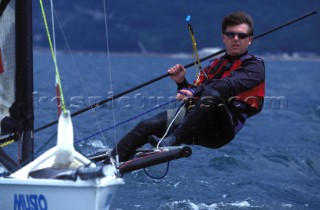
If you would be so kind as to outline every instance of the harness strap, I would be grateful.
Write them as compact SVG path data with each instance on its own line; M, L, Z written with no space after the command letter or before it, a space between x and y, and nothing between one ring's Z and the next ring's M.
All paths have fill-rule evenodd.
M209 74L215 74L216 70L217 72L219 68L220 68L224 61L223 59L220 59L216 65L211 69L209 69Z
M225 71L229 70L233 64L235 62L233 61L231 62L229 62L222 67L221 70L214 75L214 78L220 79Z
M211 79L220 79L225 71L229 70L231 68L235 61L230 61L225 64L223 64L227 61L223 59L220 59L216 65L212 68L209 70L209 74L214 76L211 77Z

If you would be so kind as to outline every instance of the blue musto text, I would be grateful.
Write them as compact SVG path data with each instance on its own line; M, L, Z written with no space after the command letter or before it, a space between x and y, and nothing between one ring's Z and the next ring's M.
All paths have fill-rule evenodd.
M15 194L14 197L14 210L48 210L47 201L44 195L40 194Z

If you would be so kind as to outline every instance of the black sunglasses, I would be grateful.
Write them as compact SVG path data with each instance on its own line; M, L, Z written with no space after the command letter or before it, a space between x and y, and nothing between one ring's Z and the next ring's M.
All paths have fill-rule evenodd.
M250 36L249 34L240 32L239 33L233 32L226 32L224 33L229 39L230 37L230 39L235 37L237 35L239 39L244 39Z

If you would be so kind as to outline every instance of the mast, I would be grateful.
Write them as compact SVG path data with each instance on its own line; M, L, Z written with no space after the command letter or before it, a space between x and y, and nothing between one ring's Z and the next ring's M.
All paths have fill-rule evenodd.
M26 163L30 162L33 158L34 146L33 136L34 124L33 101L33 53L32 30L32 0L16 0L16 16L15 14L16 22L16 98L17 98L14 109L20 114L17 118L19 122L23 123L22 134L22 145L21 162Z

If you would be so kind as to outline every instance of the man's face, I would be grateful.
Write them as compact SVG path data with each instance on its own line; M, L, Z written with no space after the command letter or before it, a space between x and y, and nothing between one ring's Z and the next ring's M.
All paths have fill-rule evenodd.
M248 48L252 41L252 36L245 37L245 35L248 35L249 27L247 24L239 24L241 25L229 26L227 27L225 32L222 36L223 41L225 45L227 53L233 56L237 56L242 54L248 50ZM234 34L236 33L237 35Z

